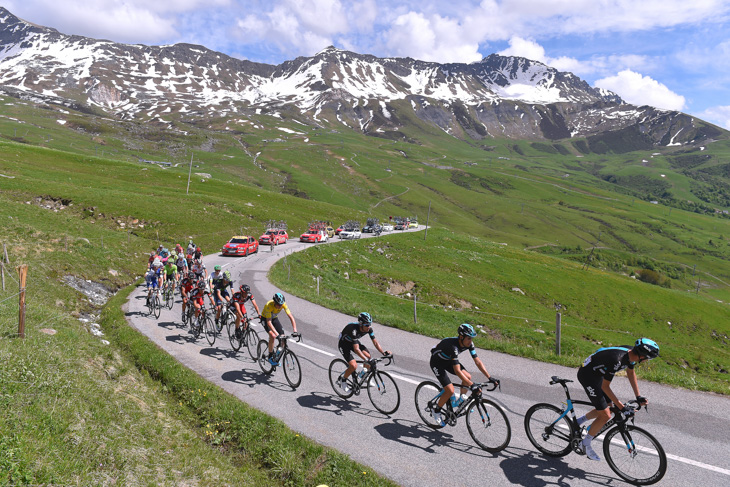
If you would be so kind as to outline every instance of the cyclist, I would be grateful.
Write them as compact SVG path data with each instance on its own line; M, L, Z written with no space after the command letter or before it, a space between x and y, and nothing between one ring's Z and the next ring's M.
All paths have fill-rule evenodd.
M268 347L268 354L261 359L267 359L271 365L278 366L277 358L272 357L272 353L274 348L274 340L280 335L284 334L283 327L279 321L278 316L281 311L285 311L291 322L295 336L297 333L297 329L295 320L288 307L285 302L285 297L280 293L275 293L272 300L268 301L262 310L261 315L265 320L269 336Z
M181 244L177 243L173 252L179 256L180 255L184 252L182 247Z
M212 306L216 305L215 304L212 298L204 280L199 280L192 290L190 294L190 298L195 309L195 316L199 318L201 308L204 304L204 298L207 296Z
M577 375L595 409L577 419L580 426L588 420L594 419L587 431L598 432L610 418L611 414L609 404L612 403L625 414L630 413L611 389L610 384L616 373L627 368L626 373L634 393L639 404L644 405L648 404L648 400L640 395L637 378L634 368L638 363L655 358L659 355L659 346L653 341L647 338L636 339L634 346L622 346L601 348L587 358L579 369ZM594 438L592 434L588 433L582 442L587 457L592 460L597 461L601 460L592 447L591 443Z
M215 321L217 325L219 323L222 306L223 301L230 302L230 295L228 291L229 286L232 290L232 280L230 271L224 271L219 279L215 280L216 284L212 287L212 291L216 307L216 314Z
M173 284L171 286L175 286L177 282L179 276L178 275L177 267L174 263L172 259L168 259L164 266L164 272L166 280L171 280Z
M190 255L194 254L196 247L196 245L194 244L192 239L190 239L187 248L187 254Z
M170 254L169 250L161 245L158 248L157 252L163 264L166 263L170 256Z
M471 386L472 390L476 387L471 380L471 375L458 360L458 355L468 349L476 366L491 383L499 384L499 381L491 377L481 360L477 355L473 342L476 333L471 325L465 323L458 326L458 336L443 339L438 345L431 349L430 367L445 391L439 398L437 405L432 412L433 419L442 426L446 425L441 415L441 409L451 397L452 405L457 406L465 399L466 387ZM461 381L461 398L456 397L453 384L447 372L456 375Z
M202 262L202 251L200 247L198 245L195 250L193 256L194 254L194 259L201 260Z
M338 347L340 352L349 366L344 373L337 380L337 385L346 392L350 392L346 380L357 368L357 363L355 357L353 357L353 352L365 361L363 365L364 369L360 372L363 376L370 367L369 361L372 356L366 346L358 340L368 334L375 348L384 356L390 355L390 351L384 351L377 339L372 328L372 318L370 314L366 312L362 312L358 315L357 322L347 324L339 335Z
M188 270L188 266L187 261L183 253L178 253L177 259L175 261L175 265L177 266L178 274L184 277L187 275Z
M257 315L260 315L261 313L249 286L243 283L239 288L238 292L234 293L231 299L236 311L236 317L235 328L237 337L241 338L240 333L241 332L240 325L243 318L247 313L245 306L246 301L250 301L256 311Z
M148 270L152 268L152 263L153 263L155 259L159 259L159 257L156 252L154 252L154 251L150 253L147 265L147 268Z
M190 268L190 272L194 275L196 279L202 279L207 281L208 277L207 269L200 259L196 259Z
M163 274L162 269L162 265L159 259L155 259L150 266L150 267L145 276L146 285L148 292L147 294L146 305L149 305L149 302L152 295L152 290L161 287L162 276Z
M214 289L215 287L223 276L222 268L221 265L214 265L214 271L207 277L210 289Z
M182 299L182 313L184 317L186 311L189 299L193 289L196 284L190 275L184 275L181 281L180 288Z

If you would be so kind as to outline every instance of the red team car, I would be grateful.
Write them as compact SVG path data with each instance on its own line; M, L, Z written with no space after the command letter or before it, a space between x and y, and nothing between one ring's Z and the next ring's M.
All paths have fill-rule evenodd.
M283 244L287 243L288 237L286 230L278 229L269 229L260 237L258 241L260 245L274 245Z
M232 255L235 256L246 256L250 254L258 252L259 244L254 237L248 236L233 236L223 247L221 251L224 256Z

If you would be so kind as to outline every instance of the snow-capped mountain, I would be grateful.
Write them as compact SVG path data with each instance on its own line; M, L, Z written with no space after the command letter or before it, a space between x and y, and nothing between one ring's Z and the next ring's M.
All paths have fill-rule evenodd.
M685 143L701 136L694 120L684 114L628 105L612 92L593 88L576 76L524 58L491 55L474 64L440 64L401 58L379 58L329 47L312 57L301 57L275 66L236 59L195 45L150 46L122 44L65 34L21 20L0 6L0 85L7 92L31 93L51 101L71 102L107 112L120 118L165 123L175 119L192 120L258 113L292 116L315 124L343 124L373 135L396 134L410 120L419 120L425 127L436 126L452 135L476 138L503 136L518 138L553 139L590 135L632 128L657 144L671 136L673 143Z

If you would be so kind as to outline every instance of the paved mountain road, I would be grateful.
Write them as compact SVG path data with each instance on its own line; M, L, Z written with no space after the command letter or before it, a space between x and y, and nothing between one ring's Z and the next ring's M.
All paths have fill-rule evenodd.
M593 462L574 454L558 460L538 454L524 435L523 418L527 409L536 402L560 403L564 396L560 387L547 385L552 374L574 379L576 370L479 349L479 354L492 375L502 380L502 390L487 394L505 408L512 426L512 439L508 448L496 456L478 448L468 434L463 418L454 426L435 431L422 425L412 401L417 382L434 379L428 367L429 350L438 340L375 324L374 330L383 347L395 353L395 364L385 369L396 377L401 394L401 408L389 418L374 410L365 392L344 401L332 392L327 373L330 361L339 355L336 347L338 332L354 318L284 293L304 341L292 345L301 361L303 379L300 388L292 391L279 368L272 377L266 377L243 349L234 355L224 334L211 348L202 336L196 343L180 321L181 305L177 301L172 311L164 309L158 321L146 314L143 288L131 294L125 308L129 322L177 360L249 404L287 423L292 429L344 453L404 486L475 485L572 486L627 485L616 477L605 462ZM642 382L642 392L651 402L649 413L639 412L636 422L657 437L670 457L667 474L659 485L730 485L730 424L727 411L730 401L718 395L693 392ZM278 290L266 279L267 270L286 253L299 250L307 245L293 242L243 258L229 258L213 255L204 258L208 269L219 263L232 272L235 283L249 283L260 307ZM632 396L627 379L617 378L614 387L624 399ZM584 392L571 384L572 397L583 400ZM475 369L467 355L462 358L468 369ZM292 332L287 317L282 319L286 332Z

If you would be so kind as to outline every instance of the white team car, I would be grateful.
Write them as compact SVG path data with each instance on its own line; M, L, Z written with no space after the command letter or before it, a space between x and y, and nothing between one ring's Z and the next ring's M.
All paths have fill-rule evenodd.
M357 239L361 238L362 234L360 230L342 230L339 234L339 238L342 239Z
M388 223L384 223L381 228L382 232L389 232L393 231L394 228L392 224Z

